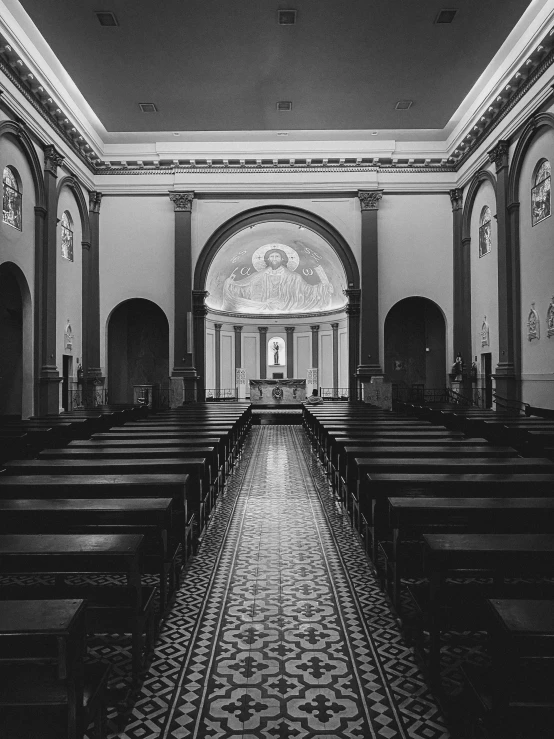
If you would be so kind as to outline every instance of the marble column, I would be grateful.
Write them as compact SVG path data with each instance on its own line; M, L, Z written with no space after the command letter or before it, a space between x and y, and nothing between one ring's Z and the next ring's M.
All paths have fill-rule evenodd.
M191 217L194 192L169 192L169 198L174 205L175 219L174 276L174 366L171 374L172 378L180 378L186 390L192 390L196 385L197 373L194 362L192 327L192 281L193 277L191 248L192 244L191 227Z
M348 373L348 385L349 397L353 400L358 398L358 389L357 370L359 363L360 312L361 292L359 288L344 289L344 293L348 299L348 303L346 307L346 312L348 319L348 345L349 349L348 362L349 366Z
M338 347L338 330L339 324L337 322L331 323L332 333L332 365L333 387L333 397L338 396L337 390L339 382L339 369L338 364L339 360Z
M260 379L267 379L267 337L268 327L257 327L260 335L260 348L259 346L260 354Z
M222 324L218 323L214 323L215 333L215 387L216 391L221 389L221 332Z
M242 366L242 340L241 338L243 327L242 325L234 325L233 327L235 334L235 369L240 369Z
M35 297L38 313L37 325L40 332L40 360L38 403L38 415L57 414L60 406L59 395L59 384L61 380L57 366L56 347L56 335L57 323L56 306L57 226L57 205L58 201L57 186L58 167L63 163L64 159L52 144L44 147L44 171L46 202L46 220L44 232L44 239L39 272L40 278L39 290Z
M312 364L312 368L318 371L319 376L319 344L318 342L320 325L311 325L310 328L312 333L311 338L311 348Z
M181 393L184 402L190 402L196 399L200 401L205 399L205 324L207 312L207 308L205 304L205 299L208 295L207 291L199 290L192 290L193 342L194 364L199 372L196 377L196 387L192 387L185 385L181 385L179 392ZM171 393L175 403L177 399L177 391Z
M102 371L100 365L100 286L99 263L99 222L102 193L94 191L89 193L89 214L91 238L88 275L85 277L85 264L83 260L83 287L86 279L88 286L88 299L85 306L85 298L83 293L83 310L86 314L84 330L86 339L86 364L83 360L83 372L88 381L93 381L97 384L103 382Z
M383 374L380 363L379 354L379 305L378 266L378 206L383 194L383 190L359 191L358 196L360 201L362 222L361 267L361 314L360 363L357 370L360 380L369 380L371 376Z
M464 395L470 398L471 388L471 382L469 372L471 366L472 354L471 307L471 238L463 238L463 189L457 188L450 191L453 217L453 341L451 363L454 362L456 356L461 355L464 362L464 370L462 374L462 390Z
M286 337L287 370L287 378L294 378L294 335L295 327L285 327Z
M499 360L495 372L496 390L500 396L512 400L519 399L520 391L520 384L517 371L519 363L517 353L520 346L515 336L519 334L519 266L514 258L509 231L508 194L509 142L501 139L494 148L488 152L489 160L495 164L497 180L496 196L497 216L498 282L498 324Z

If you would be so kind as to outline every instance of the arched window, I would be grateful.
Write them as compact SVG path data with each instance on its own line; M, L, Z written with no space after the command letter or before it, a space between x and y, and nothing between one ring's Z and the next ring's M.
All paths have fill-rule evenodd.
M19 178L16 172L13 168L8 166L3 171L3 222L21 231L22 229L22 198L21 189L19 183Z
M72 227L73 223L70 215L68 211L64 211L61 218L61 249L62 257L70 261L73 261L73 234Z
M533 186L531 192L532 224L533 226L551 215L551 196L550 192L551 188L551 168L548 160L543 159L537 165L533 181Z
M482 257L491 251L491 238L492 228L491 223L492 219L490 207L484 206L481 212L479 224L479 257Z

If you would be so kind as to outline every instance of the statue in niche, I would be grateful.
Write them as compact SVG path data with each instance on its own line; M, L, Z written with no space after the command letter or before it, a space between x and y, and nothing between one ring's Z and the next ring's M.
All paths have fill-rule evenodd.
M279 342L275 341L272 346L274 353L274 365L279 365Z
M299 274L294 271L299 265L299 257L293 248L287 246L287 251L281 248L275 248L270 245L257 249L252 258L252 262L256 270L255 274L250 274L240 280L236 280L234 271L225 281L223 287L223 309L236 312L279 313L290 313L317 310L324 310L329 307L334 290L322 266L318 265L315 270L320 280L318 284L310 284Z

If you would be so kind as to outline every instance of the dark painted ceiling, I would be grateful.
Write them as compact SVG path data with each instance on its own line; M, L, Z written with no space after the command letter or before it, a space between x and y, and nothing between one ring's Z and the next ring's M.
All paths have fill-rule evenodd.
M330 130L443 128L529 5L529 0L395 0L291 0L282 3L260 0L102 0L21 0L21 3L108 131L177 131ZM101 28L95 14L96 10L111 10L118 16L119 28ZM277 22L277 8L295 8L298 12L296 26L280 26ZM459 8L452 25L433 23L441 8ZM403 98L415 101L409 111L395 111L395 103ZM155 102L159 113L141 113L138 103ZM276 103L281 100L293 101L292 112L277 112Z

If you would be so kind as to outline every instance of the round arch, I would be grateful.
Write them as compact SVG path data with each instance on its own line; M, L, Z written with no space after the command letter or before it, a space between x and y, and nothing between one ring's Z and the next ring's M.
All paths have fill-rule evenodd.
M44 179L39 159L30 137L23 125L14 121L8 120L0 122L0 139L4 136L12 136L21 148L28 162L32 175L35 191L35 207L45 208L45 190Z
M524 128L516 146L511 162L508 178L508 207L512 206L519 203L519 185L521 173L526 154L532 142L539 132L541 128L554 128L554 115L548 112L544 112L533 116Z
M82 239L82 244L90 245L91 241L90 230L90 220L87 205L81 188L75 178L71 176L65 176L57 182L57 196L58 200L63 187L67 187L71 191L75 198L77 205L81 221Z
M24 273L15 263L7 261L0 264L0 293L2 297L0 321L0 350L1 364L5 364L0 373L4 378L4 401L9 402L9 408L3 403L0 414L15 414L27 419L33 412L34 379L33 348L33 315L31 291Z
M349 289L359 289L360 282L358 266L349 245L341 234L329 223L320 217L306 210L292 206L274 205L254 208L241 212L224 223L212 234L206 243L197 261L194 276L194 290L204 290L210 266L215 256L222 245L236 233L249 226L269 221L284 221L311 229L318 234L329 243L336 253L344 268Z
M474 204L477 193L482 183L488 181L492 185L495 195L495 210L496 208L496 203L497 181L495 176L488 170L479 170L472 179L468 189L464 204L462 220L462 240L469 240L471 237L471 218Z

